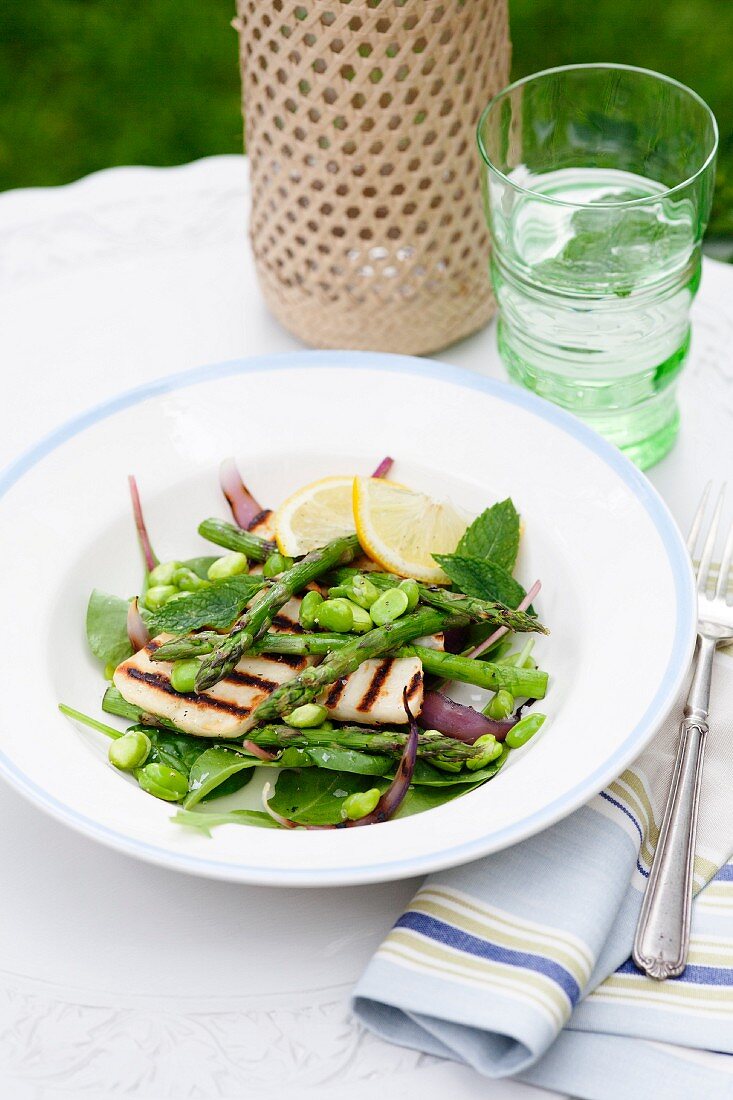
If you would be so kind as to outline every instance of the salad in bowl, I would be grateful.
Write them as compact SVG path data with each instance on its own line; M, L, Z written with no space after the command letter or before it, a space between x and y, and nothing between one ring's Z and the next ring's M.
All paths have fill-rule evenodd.
M197 530L219 552L187 560L157 557L134 478L130 478L132 506L144 563L140 592L129 598L94 589L87 608L86 638L107 682L101 709L129 723L125 730L60 704L63 713L109 737L109 764L148 794L176 806L175 823L205 832L224 822L281 829L342 829L376 824L437 806L491 780L511 755L526 744L546 720L533 705L547 695L548 675L535 663L535 637L548 633L535 609L539 580L526 591L513 576L522 534L521 520L511 499L492 503L475 518L391 479L393 460L386 458L370 476L332 476L299 488L274 511L262 507L246 488L232 459L222 464L220 481L232 519L203 518ZM267 772L260 809L231 805L217 812L216 800L240 792L259 770ZM452 700L451 685L463 683L481 692L480 708Z

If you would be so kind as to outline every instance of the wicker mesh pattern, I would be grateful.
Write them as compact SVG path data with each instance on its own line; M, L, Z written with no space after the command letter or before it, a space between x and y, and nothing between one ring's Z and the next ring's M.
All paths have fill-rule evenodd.
M484 325L493 310L487 275L488 241L482 212L474 131L481 108L507 82L510 51L506 0L237 0L247 144L252 176L251 238L261 287L271 310L287 328L309 344L418 353L438 349Z

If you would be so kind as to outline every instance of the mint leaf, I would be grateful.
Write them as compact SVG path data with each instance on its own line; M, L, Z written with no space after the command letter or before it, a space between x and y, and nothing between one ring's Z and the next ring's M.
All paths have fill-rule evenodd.
M511 573L516 562L520 538L520 518L511 499L507 498L487 509L474 520L459 542L455 552L460 555L490 560Z
M524 589L511 575L508 571L494 562L475 557L464 556L456 553L451 555L434 555L435 559L454 585L466 595L489 601L497 601L515 609L526 594Z
M159 610L146 616L146 623L150 632L154 636L163 632L177 634L202 628L223 629L229 628L252 598L267 582L259 575L242 574L218 581L195 591L184 598L167 603Z

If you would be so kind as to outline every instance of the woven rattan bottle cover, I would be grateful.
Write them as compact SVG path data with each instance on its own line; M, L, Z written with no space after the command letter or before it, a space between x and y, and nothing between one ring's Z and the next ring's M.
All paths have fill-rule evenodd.
M474 131L482 107L507 82L510 50L505 0L238 0L244 118L252 184L251 239L261 288L272 312L288 329L310 345L419 353L438 349L484 325L493 310L488 279L488 240L482 212Z

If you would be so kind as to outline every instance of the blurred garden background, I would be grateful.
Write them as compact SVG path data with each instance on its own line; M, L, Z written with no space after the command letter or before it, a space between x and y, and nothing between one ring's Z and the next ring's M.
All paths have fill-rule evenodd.
M123 164L173 165L211 154L240 152L241 146L236 35L230 25L235 0L11 0L0 15L0 189L65 183L100 168ZM561 63L608 60L637 64L670 74L697 90L714 109L722 129L716 199L709 234L709 247L727 258L733 251L733 3L714 0L519 0L510 0L515 76Z

